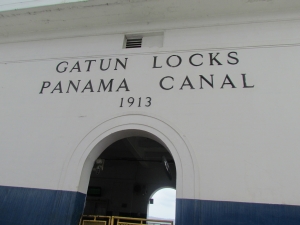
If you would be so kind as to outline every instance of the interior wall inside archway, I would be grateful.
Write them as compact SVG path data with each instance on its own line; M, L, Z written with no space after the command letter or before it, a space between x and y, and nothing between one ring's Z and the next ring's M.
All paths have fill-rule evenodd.
M141 217L146 218L149 198L154 191L162 187L171 187L176 188L176 170L174 161L172 156L166 148L159 143L149 138L136 136L134 137L124 138L113 143L98 157L93 166L90 178L89 185L85 207L84 214L118 215L122 216ZM171 176L166 170L166 166L163 162L163 156L167 162Z

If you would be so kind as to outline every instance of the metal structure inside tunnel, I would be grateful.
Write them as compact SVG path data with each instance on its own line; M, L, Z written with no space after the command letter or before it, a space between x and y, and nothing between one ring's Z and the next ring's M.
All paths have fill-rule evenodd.
M137 137L135 136L119 140L110 145L95 161L91 174L86 200L84 212L85 215L119 216L124 217L147 218L147 209L150 197L156 190L166 186L176 188L176 169L174 161L171 154L166 150L164 146L153 140L145 137Z

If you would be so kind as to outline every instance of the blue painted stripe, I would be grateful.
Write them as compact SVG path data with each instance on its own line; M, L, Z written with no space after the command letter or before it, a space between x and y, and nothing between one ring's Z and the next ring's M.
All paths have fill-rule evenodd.
M85 199L85 194L74 192L37 189L0 186L0 225L78 225L79 220L83 210ZM248 203L214 201L183 199L177 199L176 212L176 225L300 225L300 206Z
M78 225L79 220L82 213L85 200L85 195L81 193L64 191L24 188L0 186L0 224L3 225Z
M216 201L181 199L177 199L176 204L176 225L300 225L300 206L283 205L269 204L247 203Z

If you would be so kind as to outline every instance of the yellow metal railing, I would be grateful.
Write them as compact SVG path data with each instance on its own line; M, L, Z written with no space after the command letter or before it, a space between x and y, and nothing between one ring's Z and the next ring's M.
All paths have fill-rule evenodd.
M92 215L91 215L83 215L80 220L79 225L111 225L111 217L109 216Z
M159 220L151 219L137 218L123 217L115 216L109 217L111 216L107 216L87 215L83 215L80 221L79 225L136 225L140 224L155 225L173 225L173 221L167 220Z
M120 217L116 216L112 216L111 225L134 225L141 224L158 225L173 225L173 221L163 220L148 219L138 218Z

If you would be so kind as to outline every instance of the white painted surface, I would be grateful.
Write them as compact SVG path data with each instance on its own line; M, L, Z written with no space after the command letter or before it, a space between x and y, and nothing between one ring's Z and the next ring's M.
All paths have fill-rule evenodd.
M104 34L127 33L154 32L177 28L185 28L214 26L218 26L226 24L239 24L267 22L276 22L282 20L299 20L300 1L296 0L290 0L286 1L278 0L228 0L225 2L221 0L184 0L112 0L108 1L104 0L90 0L87 2L82 2L42 7L13 11L1 12L0 36L1 38L0 42L13 42L22 40L43 39Z
M249 22L242 24L240 20L233 20L234 24L224 23L217 27L215 17L201 25L198 18L187 24L187 17L180 22L172 21L170 13L165 16L169 19L154 21L145 29L145 20L127 25L133 33L141 33L147 30L165 31L163 47L127 50L122 48L126 27L112 25L111 29L104 25L101 36L98 32L101 26L92 29L91 23L85 33L81 23L63 32L64 25L58 25L55 20L43 29L41 24L35 29L29 25L23 26L28 29L23 31L18 19L22 18L29 22L32 17L20 15L15 19L8 15L1 30L3 38L0 50L0 70L1 137L0 178L0 185L80 191L84 192L85 188L81 171L85 164L87 175L95 156L91 152L104 134L108 135L110 127L104 128L98 125L119 115L128 115L117 124L130 129L137 129L136 124L128 125L137 118L132 115L145 115L162 121L171 127L176 134L169 134L167 128L158 124L152 123L152 128L142 129L151 133L166 144L172 153L172 149L178 149L178 155L173 158L183 165L176 165L179 181L177 192L178 197L214 200L287 204L299 205L299 195L300 183L297 174L299 170L299 118L300 110L298 101L300 80L299 75L300 42L299 19L286 19L285 9L270 22L261 20L263 13L258 16L257 23ZM77 81L81 79L81 91L90 79L98 90L100 78L108 81L114 78L114 85L119 85L125 77L130 92L116 91L117 87L113 86L113 92L89 93L65 93L69 80ZM126 70L112 68L104 72L99 70L100 59L129 59ZM140 98L152 97L152 107L119 107L121 99L130 97ZM57 73L55 68L61 61L68 61L70 70L76 62L80 62L82 73L73 72ZM180 55L183 64L175 68L168 67L165 62L170 55ZM203 54L203 66L195 67L189 64L189 57L197 53ZM214 89L204 83L204 89L200 89L199 74L208 78L214 73ZM171 91L162 90L158 84L164 76L172 76L175 81L167 80L165 85L175 85ZM231 65L227 63L229 52L237 52L239 61L238 65ZM210 66L209 53L219 54L218 58L223 65ZM237 88L231 88L229 84L220 89L227 73ZM179 89L188 75L195 89L191 90L187 87ZM86 72L87 68L86 59L97 59L90 72ZM60 80L64 93L50 93ZM52 86L39 95L43 81L50 81ZM256 86L253 88L243 88L242 74L247 74L247 84ZM158 69L153 68L153 56L157 56L157 65L163 67ZM274 3L274 9L282 5L277 0L260 4ZM72 15L78 9L73 9L67 17L71 20ZM175 144L184 140L186 145ZM288 5L293 3L297 7L296 1L289 1ZM145 120L143 126L149 125L149 121ZM192 161L193 165L183 164ZM38 15L47 16L46 12ZM188 169L177 169L181 166ZM168 25L173 25L165 30Z

